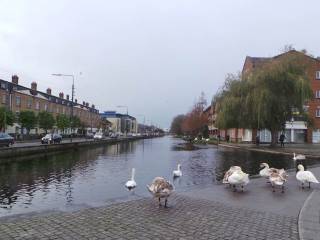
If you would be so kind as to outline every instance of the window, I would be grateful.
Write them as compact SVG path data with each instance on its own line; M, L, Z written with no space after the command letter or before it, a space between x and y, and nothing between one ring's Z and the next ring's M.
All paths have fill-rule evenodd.
M16 106L20 106L21 104L21 97L20 96L16 96Z
M6 102L7 96L6 95L2 95L2 104L6 104L7 100Z
M2 89L6 89L6 83L2 82L1 83L1 87Z
M320 80L320 71L316 71L316 79Z
M38 102L36 102L35 109L38 110L40 109L40 103Z
M32 99L28 99L27 102L27 106L29 109L32 108Z
M316 117L320 117L320 109L318 109L320 108L316 109Z
M47 111L48 109L48 105L46 104L44 104L44 111Z

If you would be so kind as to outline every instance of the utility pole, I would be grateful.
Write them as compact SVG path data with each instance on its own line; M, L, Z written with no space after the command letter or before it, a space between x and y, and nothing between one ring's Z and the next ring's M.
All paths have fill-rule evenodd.
M72 77L72 88L71 105L71 110L70 119L71 129L70 142L74 141L73 140L73 135L72 137L73 131L73 114L74 98L75 89L74 86L74 75L72 74L62 74L58 73L60 74L52 74L53 76L57 76L62 77L60 76Z

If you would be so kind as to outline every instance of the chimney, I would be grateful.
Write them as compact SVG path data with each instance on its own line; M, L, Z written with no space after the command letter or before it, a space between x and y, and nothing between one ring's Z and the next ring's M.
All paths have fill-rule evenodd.
M46 91L49 96L50 94L51 96L52 92L51 88L47 88L47 91Z
M69 99L69 95L67 93L66 98L68 101Z
M94 109L95 107L95 105L93 103L91 107Z
M18 83L19 77L17 75L13 75L12 78L12 83L18 85Z
M62 92L59 93L59 98L63 98L62 99L64 98L64 93Z
M32 82L31 84L31 88L33 91L37 91L37 83L36 82Z
M86 105L86 107L89 107L89 102L87 102Z
M75 99L75 103L77 103L77 99Z
M83 105L85 106L86 104L84 100L82 104Z

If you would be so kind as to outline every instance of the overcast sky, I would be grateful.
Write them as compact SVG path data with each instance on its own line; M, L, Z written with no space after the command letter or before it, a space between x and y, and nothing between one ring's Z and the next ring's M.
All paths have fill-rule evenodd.
M320 56L320 33L319 24L320 0L314 0L258 0L192 0L120 0L106 1L88 0L84 1L50 0L0 0L0 78L11 81L11 74L17 74L20 78L20 84L28 86L35 80L38 84L38 89L44 91L50 86L56 95L61 91L67 94L71 92L71 79L50 76L54 73L76 74L76 98L80 101L87 101L95 104L100 111L111 110L125 111L125 109L117 109L116 105L128 105L130 115L143 114L150 121L163 127L168 127L175 114L187 112L203 90L209 102L228 73L235 73L241 70L246 55L267 57L275 55L287 44L292 44L297 50L305 48L315 56ZM142 121L143 117L136 116Z

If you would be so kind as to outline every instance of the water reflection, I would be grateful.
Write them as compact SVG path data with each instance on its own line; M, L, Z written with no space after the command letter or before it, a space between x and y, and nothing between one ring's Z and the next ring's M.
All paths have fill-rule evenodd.
M229 149L217 148L213 146L207 147L199 146L191 151L172 146L181 146L181 140L167 137L165 138L151 139L90 148L85 148L73 151L43 156L34 157L30 160L14 161L0 165L0 216L35 211L58 209L64 209L77 206L94 206L103 204L109 200L119 198L148 195L144 186L149 183L157 176L163 176L172 180L174 184L177 191L196 185L219 183L225 171L232 165L241 165L246 172L253 174L258 174L260 162L268 162L272 167L283 168L293 168L294 164L290 157L281 157L269 154L259 153ZM132 167L136 167L136 179L138 186L134 193L130 193L124 188L124 184L130 176ZM172 173L179 162L182 166L183 177L173 180ZM309 161L311 165L317 163L316 161Z

